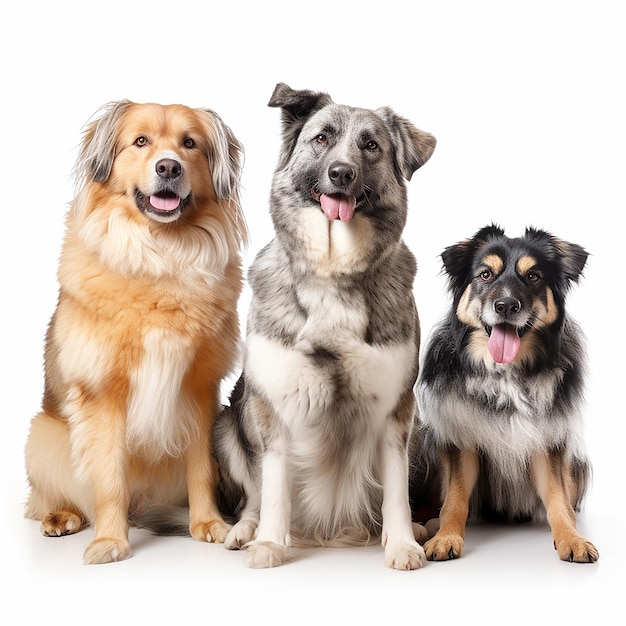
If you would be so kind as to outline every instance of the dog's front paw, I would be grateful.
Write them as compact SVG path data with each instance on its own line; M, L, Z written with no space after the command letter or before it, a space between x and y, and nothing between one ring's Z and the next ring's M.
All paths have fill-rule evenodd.
M279 566L290 560L292 555L289 547L268 541L262 542L252 542L246 546L245 561L246 567L257 569L270 568Z
M41 526L41 531L44 535L53 537L67 535L76 533L81 529L83 522L81 518L73 512L65 511L60 511L48 514L42 521Z
M100 564L114 562L124 560L131 556L130 546L128 541L110 538L97 538L88 545L83 556L83 562L86 564Z
M460 557L463 549L464 541L462 536L454 534L447 534L443 535L439 533L424 544L424 549L428 560L435 561L441 561L454 559Z
M592 543L580 536L575 536L565 540L555 541L555 548L561 560L579 563L593 563L599 559L599 552Z
M426 563L426 556L423 548L417 542L410 542L394 544L388 541L385 547L385 563L387 567L399 570L415 570L423 567Z
M198 522L190 524L190 534L195 540L212 543L224 543L231 528L231 526L221 519L216 519L206 522Z
M229 532L225 541L225 548L234 550L241 549L247 543L253 540L255 536L257 527L257 523L249 520L243 520L238 522L237 522Z

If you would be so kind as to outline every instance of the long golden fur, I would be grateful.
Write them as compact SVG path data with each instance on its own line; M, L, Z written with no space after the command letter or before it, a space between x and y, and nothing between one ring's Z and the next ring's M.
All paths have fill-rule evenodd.
M58 272L59 300L47 332L45 354L45 387L41 411L33 419L24 454L30 489L25 516L40 521L43 535L60 537L93 523L95 536L84 552L84 563L104 563L128 558L131 553L128 532L133 513L147 503L190 504L190 533L196 540L223 542L228 531L216 504L217 469L210 452L212 423L220 404L220 383L237 362L240 332L236 305L242 289L241 250L247 242L247 231L239 200L239 182L243 151L240 143L215 112L178 105L140 104L124 101L111 103L86 127L76 167L77 193L66 218L66 231Z

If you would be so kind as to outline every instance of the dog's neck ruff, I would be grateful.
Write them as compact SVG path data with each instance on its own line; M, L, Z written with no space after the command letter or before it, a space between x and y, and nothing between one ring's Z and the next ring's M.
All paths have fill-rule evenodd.
M336 277L361 273L369 269L374 261L373 257L375 238L370 222L357 213L350 221L331 220L318 208L311 206L301 209L302 215L295 232L296 242L288 236L280 238L295 266L303 274L311 273L325 277Z
M204 216L193 224L188 224L182 229L175 225L161 224L143 217L138 220L130 217L122 207L111 209L105 220L99 212L93 212L84 218L77 233L88 249L95 253L110 270L122 274L144 275L154 278L170 278L188 283L198 282L211 284L220 279L226 266L238 258L238 242L235 234L227 229L216 217ZM74 207L80 211L80 202Z

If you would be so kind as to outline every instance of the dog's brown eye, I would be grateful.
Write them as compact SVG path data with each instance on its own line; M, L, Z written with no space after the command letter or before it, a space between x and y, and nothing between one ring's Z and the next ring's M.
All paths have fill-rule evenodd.
M366 147L368 150L373 151L377 150L378 149L378 145L375 141L371 140L367 142Z
M326 144L328 140L327 136L324 134L318 134L316 138L316 142L320 144Z
M194 140L190 138L186 138L183 142L183 146L186 148L190 149L194 147L195 146L195 142Z
M490 281L493 275L491 271L492 270L484 270L480 272L479 276L482 281Z
M140 136L135 139L135 145L141 147L147 145L148 141L146 137L144 136Z
M528 273L527 278L528 281L533 283L539 281L541 278L541 274L537 272L533 271L532 271Z

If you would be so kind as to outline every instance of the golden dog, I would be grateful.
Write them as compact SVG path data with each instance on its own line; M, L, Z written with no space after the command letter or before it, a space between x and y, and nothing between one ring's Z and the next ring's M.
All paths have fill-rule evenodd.
M58 536L77 532L86 524L94 524L95 537L84 552L84 563L106 563L130 557L129 526L134 511L149 503L190 504L190 534L199 541L224 542L228 530L216 503L217 468L210 452L213 419L220 406L220 383L237 361L240 335L237 306L242 287L241 252L249 237L238 197L243 148L230 129L215 112L178 105L138 104L126 100L106 105L101 116L87 125L76 166L78 192L69 211L58 273L59 300L47 332L45 354L45 387L41 412L34 417L24 452L30 490L25 516L41 521L43 535Z

